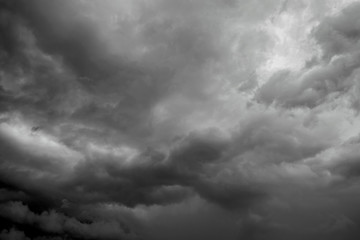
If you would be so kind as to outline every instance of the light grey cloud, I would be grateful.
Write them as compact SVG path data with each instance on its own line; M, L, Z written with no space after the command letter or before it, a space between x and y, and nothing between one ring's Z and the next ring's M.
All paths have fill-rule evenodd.
M357 34L357 11L359 4L353 3L342 11L338 16L327 17L313 30L315 38L322 49L322 59L316 65L302 69L297 72L285 69L275 73L271 77L257 92L256 99L267 104L273 103L285 107L306 107L313 108L341 95L350 94L357 85L359 62L359 52L355 49L359 41Z

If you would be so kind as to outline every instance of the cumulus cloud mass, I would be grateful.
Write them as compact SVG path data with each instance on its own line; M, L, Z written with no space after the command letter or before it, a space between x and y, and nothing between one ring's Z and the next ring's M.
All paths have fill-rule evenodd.
M360 239L360 63L360 1L352 0L93 0L0 0L0 240L116 239L123 240L304 240L353 240Z

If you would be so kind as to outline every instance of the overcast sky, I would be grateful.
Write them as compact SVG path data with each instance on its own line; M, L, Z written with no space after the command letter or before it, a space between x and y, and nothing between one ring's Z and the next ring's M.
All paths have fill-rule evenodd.
M360 1L349 0L0 0L0 240L118 239L123 240L358 240L360 234Z

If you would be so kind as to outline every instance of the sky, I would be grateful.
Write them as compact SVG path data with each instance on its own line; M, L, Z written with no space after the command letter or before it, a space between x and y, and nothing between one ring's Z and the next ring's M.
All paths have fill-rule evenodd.
M0 240L93 240L97 239L116 240L319 240L354 240L360 238L360 33L360 1L351 0L82 0L0 0Z

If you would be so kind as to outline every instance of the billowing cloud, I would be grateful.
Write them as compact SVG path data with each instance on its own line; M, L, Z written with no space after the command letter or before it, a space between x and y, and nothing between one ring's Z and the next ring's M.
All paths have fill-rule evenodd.
M353 96L356 91L357 87L358 70L360 66L359 53L356 49L359 43L359 30L357 25L358 19L357 11L360 7L359 3L353 3L342 11L338 16L330 16L325 18L313 31L314 39L319 45L322 51L320 56L315 56L315 62L301 70L293 72L289 69L282 69L272 75L272 76L259 90L256 97L259 101L269 104L274 103L286 107L295 107L300 106L312 108L324 103L332 98L337 98L345 94ZM356 97L350 99L355 103L358 101Z
M0 40L0 239L165 239L254 239L358 239L360 235L359 189L359 106L360 33L358 12L360 5L354 0L328 1L293 0L249 1L236 0L206 1L153 0L149 1L109 0L46 1L4 0L0 2L0 29L3 35Z

